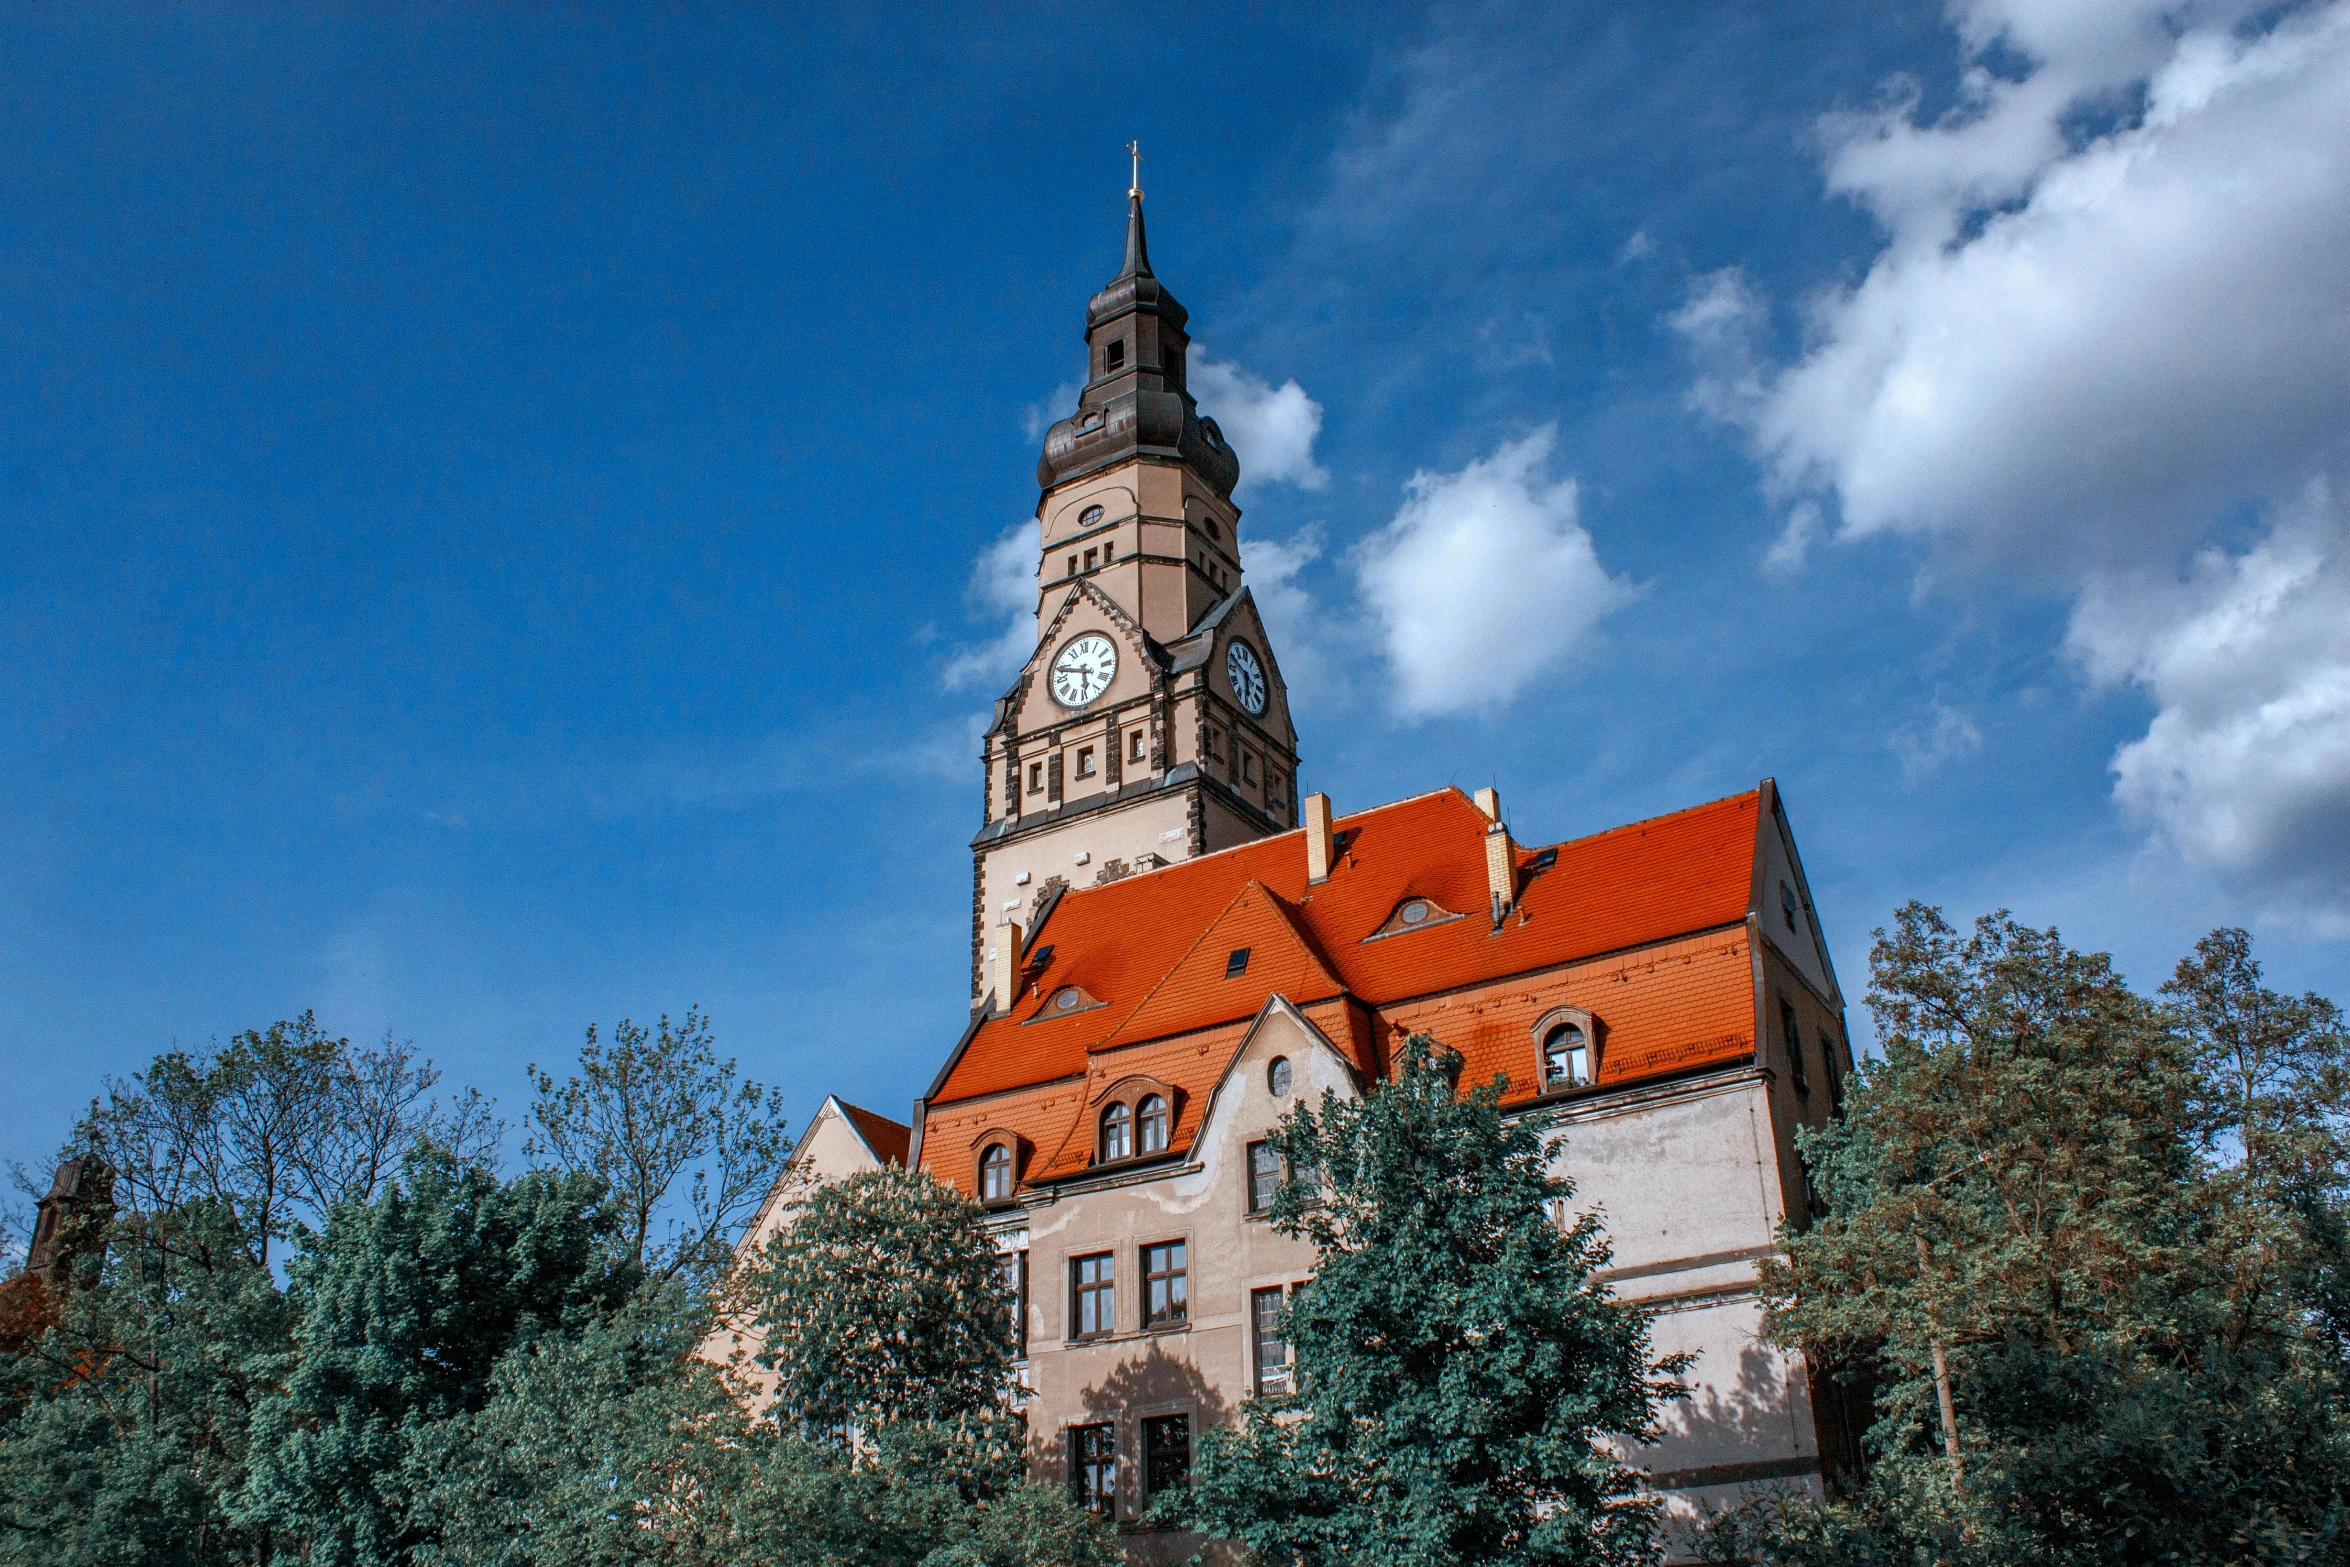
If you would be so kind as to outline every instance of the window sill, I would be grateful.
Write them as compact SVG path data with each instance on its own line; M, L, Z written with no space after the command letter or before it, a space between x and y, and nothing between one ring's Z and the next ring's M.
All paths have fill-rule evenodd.
M1188 1333L1192 1325L1187 1321L1123 1332L1100 1333L1065 1339L1062 1348L1069 1349L1100 1346L1106 1344L1128 1343Z

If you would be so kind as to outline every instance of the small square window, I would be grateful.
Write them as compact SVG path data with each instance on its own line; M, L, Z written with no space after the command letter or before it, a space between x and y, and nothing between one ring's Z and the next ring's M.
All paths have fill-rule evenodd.
M1094 747L1087 746L1079 749L1077 754L1076 775L1081 778L1093 776L1096 768Z
M1242 756L1242 772L1243 782L1253 784L1256 780L1256 773L1255 760L1252 754L1244 752Z
M1088 548L1084 554L1084 569L1088 571L1095 569L1099 552L1095 549Z
M1044 763L1034 761L1029 768L1028 792L1033 793L1042 792L1044 785Z
M1107 343L1105 351L1105 370L1114 371L1123 367L1126 360L1127 345L1122 338Z
M1252 949L1248 948L1234 949L1229 955L1225 977L1229 979L1246 973Z
M1066 575L1073 576L1078 575L1078 556L1073 553L1067 557Z
M1145 760L1146 735L1142 730L1136 730L1129 735L1129 760L1139 763Z

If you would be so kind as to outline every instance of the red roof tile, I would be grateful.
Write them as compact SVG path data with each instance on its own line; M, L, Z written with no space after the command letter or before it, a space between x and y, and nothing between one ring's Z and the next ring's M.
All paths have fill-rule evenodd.
M910 1127L879 1114L844 1102L838 1101L855 1128L875 1155L885 1164L902 1167L906 1163L911 1141Z

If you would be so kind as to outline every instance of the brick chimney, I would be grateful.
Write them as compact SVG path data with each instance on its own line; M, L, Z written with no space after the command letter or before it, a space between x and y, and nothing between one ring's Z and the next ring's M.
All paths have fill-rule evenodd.
M1500 820L1497 789L1492 788L1483 788L1475 791L1472 797L1477 808L1491 821L1496 822Z
M1305 796L1303 813L1310 883L1320 883L1327 879L1331 871L1334 851L1333 814L1329 797L1321 792Z
M1493 923L1497 929L1514 905L1516 877L1514 846L1505 825L1494 819L1483 836ZM1492 791L1479 791L1483 795L1490 795Z
M1006 919L995 931L987 953L988 973L997 1015L1009 1013L1016 1003L1022 963L1022 931L1016 923Z

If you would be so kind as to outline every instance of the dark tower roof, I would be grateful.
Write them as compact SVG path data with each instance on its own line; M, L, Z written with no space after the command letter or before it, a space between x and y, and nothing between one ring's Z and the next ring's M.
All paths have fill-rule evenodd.
M1089 301L1085 333L1090 362L1077 413L1054 424L1047 434L1038 467L1039 486L1047 488L1141 454L1189 465L1219 496L1228 497L1239 476L1238 460L1211 419L1202 419L1187 389L1188 313L1150 270L1140 192L1130 192L1125 254L1120 273Z

